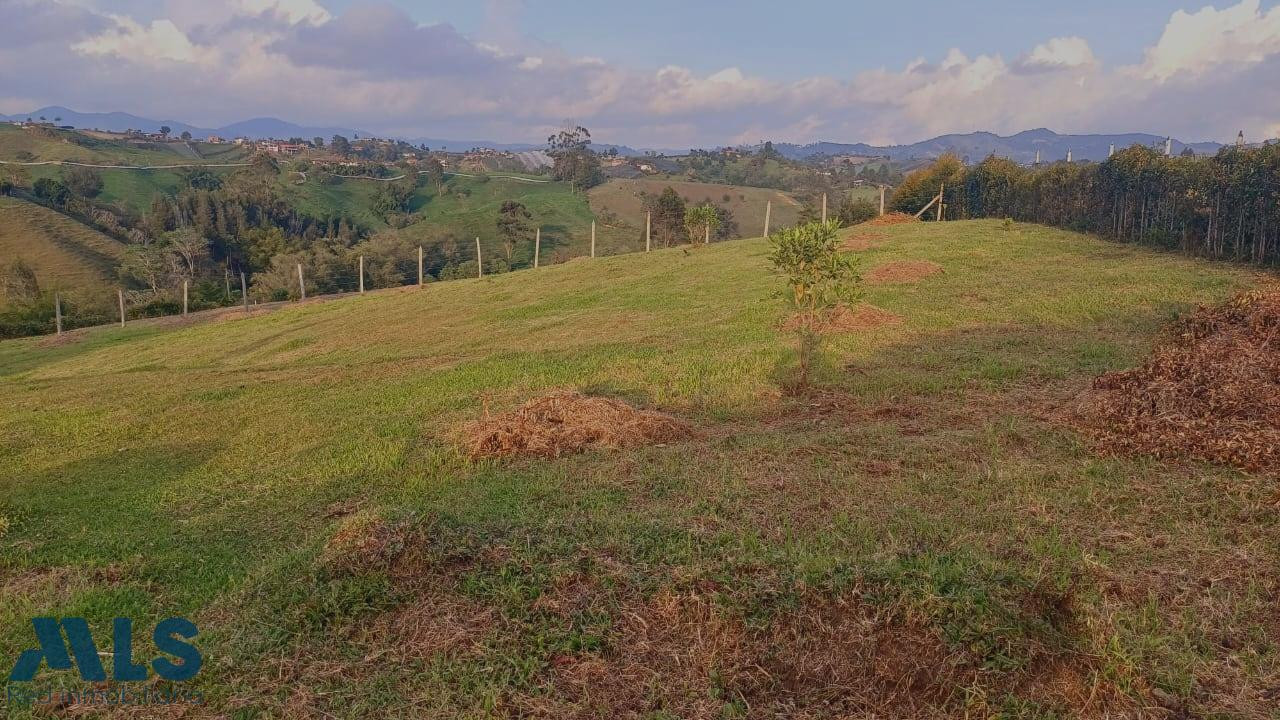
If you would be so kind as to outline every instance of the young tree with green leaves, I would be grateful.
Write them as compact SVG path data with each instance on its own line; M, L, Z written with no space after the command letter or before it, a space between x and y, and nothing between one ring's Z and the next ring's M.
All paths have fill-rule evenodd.
M687 207L684 216L684 227L691 243L695 245L703 244L710 236L714 236L721 224L721 219L714 206L710 204L699 205Z
M786 285L785 294L794 310L793 326L797 335L799 368L795 384L797 388L807 388L814 363L821 349L822 334L833 314L841 305L852 306L860 297L860 281L854 256L839 253L837 237L839 225L835 220L824 223L812 223L782 230L771 234L769 258L777 273L784 278Z

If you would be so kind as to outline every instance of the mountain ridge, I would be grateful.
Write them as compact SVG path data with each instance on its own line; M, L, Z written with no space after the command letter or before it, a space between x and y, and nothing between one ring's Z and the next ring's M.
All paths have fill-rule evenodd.
M1163 147L1166 137L1149 133L1061 134L1046 128L1035 128L1004 136L986 131L946 134L913 143L888 145L823 141L805 144L793 143L773 143L773 148L788 159L803 160L817 156L852 155L883 157L906 162L932 159L946 152L953 152L974 163L992 154L1025 163L1035 162L1037 150L1044 162L1064 159L1070 150L1073 160L1105 160L1113 143L1118 150L1136 144ZM81 129L157 131L167 125L175 135L186 131L197 137L216 135L226 138L245 137L256 139L300 137L375 137L379 134L353 128L302 125L272 117L253 118L215 128L207 128L175 120L154 120L123 112L83 113L61 106L48 106L31 112L0 116L0 120L14 122L41 117ZM508 143L480 140L454 140L426 137L406 138L395 138L434 149L457 152L477 148L516 152L543 149L546 145L531 143ZM1179 155L1186 147L1199 154L1213 154L1223 145L1215 142L1187 142L1172 138L1172 152ZM592 143L597 152L615 148L620 155L639 156L651 151L661 154L684 154L670 149L655 150L639 149L620 144ZM759 149L762 145L753 145L747 149Z

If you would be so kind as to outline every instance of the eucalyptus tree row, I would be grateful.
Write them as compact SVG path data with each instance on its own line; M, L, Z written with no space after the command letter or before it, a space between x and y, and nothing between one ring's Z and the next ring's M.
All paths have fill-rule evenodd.
M1211 157L1168 156L1151 148L1137 146L1118 152L1104 163L1059 163L1028 169L1005 159L992 157L975 166L967 168L953 156L944 156L932 165L909 176L894 195L892 209L914 213L943 188L948 219L1004 217L1091 232L1115 239L1177 250L1199 256L1260 264L1280 264L1280 143L1253 147L1228 147Z

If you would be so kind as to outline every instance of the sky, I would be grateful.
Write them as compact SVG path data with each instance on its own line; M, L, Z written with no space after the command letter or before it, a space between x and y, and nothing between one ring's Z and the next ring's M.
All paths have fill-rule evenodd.
M1251 141L1280 135L1280 0L1203 1L917 2L654 0L638 3L568 0L0 0L0 113L21 113L52 104L87 112L119 111L211 127L267 115L310 126L342 126L410 138L537 142L568 121L589 127L597 140L641 147L675 148L773 141L904 143L944 133L987 130L1005 134L1043 126L1061 132L1147 132L1192 141L1231 141L1241 129Z

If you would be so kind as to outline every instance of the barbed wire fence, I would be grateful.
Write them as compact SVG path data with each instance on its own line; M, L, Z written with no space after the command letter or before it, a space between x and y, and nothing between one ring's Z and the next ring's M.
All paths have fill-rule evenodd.
M72 329L118 324L122 328L132 322L168 318L189 318L211 312L227 314L239 311L246 314L300 302L363 294L379 290L427 285L455 280L478 279L497 274L536 271L548 264L560 264L579 257L592 258L601 257L597 220L592 220L586 233L589 238L585 255L565 256L562 245L566 232L544 244L543 227L534 227L529 265L521 268L504 267L505 258L490 255L487 263L480 237L475 237L473 250L459 254L449 273L427 266L427 245L419 245L409 257L377 256L381 270L376 276L366 264L367 254L351 253L344 266L308 267L306 262L296 261L287 269L290 277L286 286L276 286L274 295L266 295L254 284L254 274L225 267L220 298L209 297L215 279L185 277L171 286L141 291L121 286L114 288L115 318L91 312L73 320L65 313L69 290L56 290L53 294L53 326L44 331L30 334L62 334ZM642 249L613 252L608 256L647 253L659 248L655 237L652 211L646 211ZM773 229L773 200L767 200L760 237L768 238ZM820 219L825 222L828 216L827 194L821 196ZM708 222L700 239L706 244L716 239ZM880 187L879 214L885 214L885 188ZM280 266L256 274L259 278L270 272L281 272ZM386 270L388 264L397 265L399 270ZM667 247L671 238L663 238L662 247ZM548 258L547 248L554 248L554 254Z

